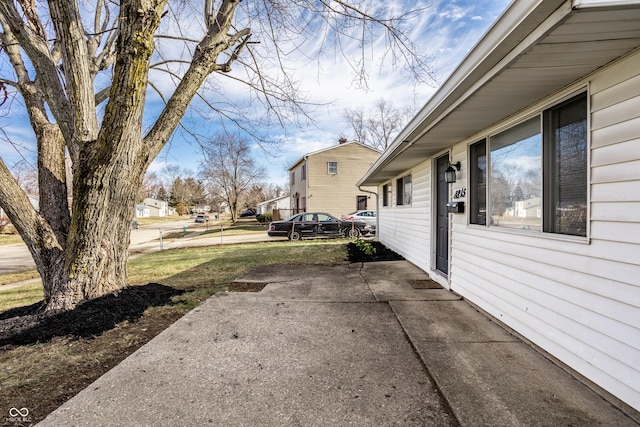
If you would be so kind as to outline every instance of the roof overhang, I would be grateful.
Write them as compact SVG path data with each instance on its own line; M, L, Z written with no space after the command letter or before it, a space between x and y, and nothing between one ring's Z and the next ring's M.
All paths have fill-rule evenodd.
M396 138L357 185L379 185L406 171L430 157L477 133L583 78L609 63L640 47L640 1L572 0L540 0L534 2L514 1L464 59L458 67Z

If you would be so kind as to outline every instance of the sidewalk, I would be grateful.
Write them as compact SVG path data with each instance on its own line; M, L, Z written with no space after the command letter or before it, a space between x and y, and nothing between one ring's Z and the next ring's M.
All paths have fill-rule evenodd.
M315 266L265 266L254 269L238 281L268 283L260 293L221 293L207 300L47 417L39 426L223 426L385 426L389 425L442 426L631 426L638 425L584 385L448 291L441 289L414 289L420 285L430 285L425 274L405 260L329 267Z

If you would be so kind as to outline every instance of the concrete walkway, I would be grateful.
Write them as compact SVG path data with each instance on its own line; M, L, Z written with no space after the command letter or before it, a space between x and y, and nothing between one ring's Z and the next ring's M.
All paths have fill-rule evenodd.
M406 261L332 267L304 266L295 267L265 266L254 269L238 281L269 283L260 293L224 293L211 297L46 418L39 426L390 426L633 426L637 424L574 378L451 293L442 289L415 289L433 284L424 273Z

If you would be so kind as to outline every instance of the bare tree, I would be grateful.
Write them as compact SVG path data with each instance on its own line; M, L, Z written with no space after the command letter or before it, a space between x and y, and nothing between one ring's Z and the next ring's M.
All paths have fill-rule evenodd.
M204 147L204 161L201 165L200 173L211 187L218 190L220 196L230 208L232 222L236 222L238 217L238 211L244 198L246 198L252 187L262 179L265 173L264 169L257 167L251 154L248 140L242 136L230 134L219 134Z
M316 56L339 40L360 43L363 57L351 63L359 81L366 81L367 49L384 39L389 62L400 64L418 79L428 79L430 69L406 36L413 13L398 12L385 2L326 0L275 1L205 0L201 3L184 0L144 0L96 1L60 0L0 0L1 54L6 58L0 72L0 92L19 99L10 105L11 109L24 107L36 137L40 212L36 212L3 160L0 164L0 203L29 248L43 282L46 311L68 310L87 300L127 287L127 265L130 228L136 198L148 167L169 140L192 104L201 112L208 108L229 123L255 134L265 118L283 123L292 112L304 113L299 84L285 65L287 52L295 50L299 41L322 34L317 52L306 52ZM253 91L250 110L223 90L229 85ZM68 152L72 163L72 196L68 194L64 152ZM261 101L265 115L259 118L242 112L254 112ZM197 136L198 129L181 128ZM150 107L162 104L159 110Z
M363 107L350 109L344 109L343 116L344 121L351 126L357 141L381 150L386 149L393 140L393 139L413 115L414 111L411 107L395 108L392 102L381 98L375 102L373 106L369 110L365 111Z
M27 162L23 160L14 165L11 169L12 174L16 180L19 186L29 195L38 195L38 173L36 169L31 165Z
M162 184L156 172L150 172L145 174L138 199L138 200L142 200L146 198L158 198L159 193L162 186Z

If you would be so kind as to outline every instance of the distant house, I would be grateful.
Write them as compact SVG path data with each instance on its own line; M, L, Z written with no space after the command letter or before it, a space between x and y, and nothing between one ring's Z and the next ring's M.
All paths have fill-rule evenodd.
M135 213L135 217L138 218L150 217L150 211L148 207L146 205L142 204L137 204L136 207Z
M358 179L370 168L380 155L380 151L358 142L349 142L345 139L340 139L339 144L317 151L306 154L289 169L291 206L292 212L304 212L319 211L338 216L360 209L367 209L375 204L375 196L371 203L372 194L355 186ZM368 190L375 190L374 187Z
M288 213L291 209L291 197L287 194L282 196L262 202L257 205L257 214L263 214L282 210Z
M378 187L378 234L380 241L428 273L431 278L492 315L586 379L612 401L640 411L640 1L594 0L544 0L536 1L514 1L358 183Z
M142 203L148 208L149 212L149 216L158 216L163 217L169 215L169 211L168 202L151 198L145 198Z

